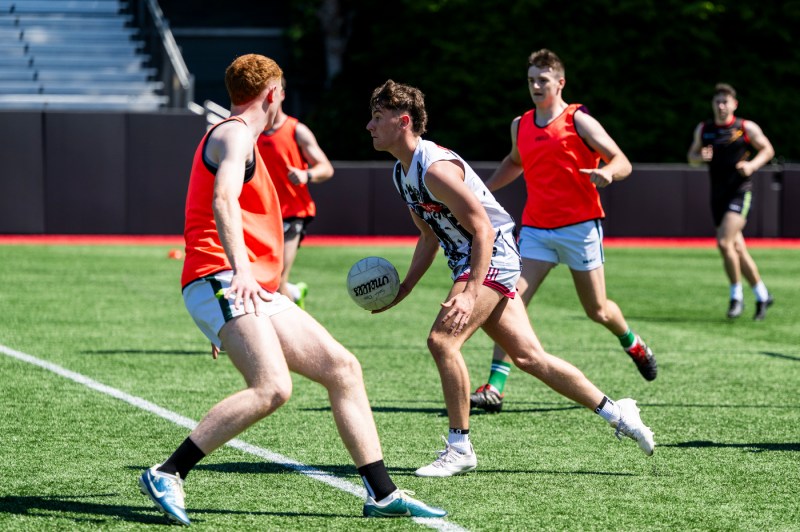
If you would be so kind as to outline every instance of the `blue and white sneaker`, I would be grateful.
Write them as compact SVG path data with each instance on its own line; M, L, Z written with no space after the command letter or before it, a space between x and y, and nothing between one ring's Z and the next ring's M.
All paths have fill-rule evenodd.
M447 512L442 509L429 506L422 502L411 497L414 493L413 491L401 490L397 489L394 493L390 495L391 498L388 503L380 505L370 496L368 496L363 508L363 513L364 517L409 517L440 518L446 516Z
M142 493L150 498L157 508L167 516L173 522L187 526L191 524L185 510L185 494L182 481L179 475L173 475L161 472L156 469L162 464L158 464L143 472L139 479L140 488Z

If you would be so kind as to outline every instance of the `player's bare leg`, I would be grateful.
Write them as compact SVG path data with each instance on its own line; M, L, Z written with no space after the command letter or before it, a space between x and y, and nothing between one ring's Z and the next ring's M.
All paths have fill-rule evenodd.
M454 332L452 320L443 321L451 308L442 308L433 325L428 338L428 346L439 371L449 423L449 432L445 448L434 462L417 470L417 476L436 477L445 477L474 470L477 465L477 459L469 437L469 399L470 385L469 374L461 352L462 346L487 319L500 300L505 299L503 295L488 287L481 285L471 314L461 332ZM463 292L465 283L459 282L454 284L446 300L450 300L455 294Z

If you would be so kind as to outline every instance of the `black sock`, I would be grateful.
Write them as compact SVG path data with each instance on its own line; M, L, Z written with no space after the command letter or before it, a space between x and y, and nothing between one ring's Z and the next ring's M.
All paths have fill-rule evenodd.
M158 471L170 474L179 474L181 479L185 479L189 472L199 461L205 457L205 454L187 437L174 453L170 456L168 460L158 468Z
M357 468L359 474L369 495L376 501L380 501L398 489L389 476L383 461L384 460L380 460Z

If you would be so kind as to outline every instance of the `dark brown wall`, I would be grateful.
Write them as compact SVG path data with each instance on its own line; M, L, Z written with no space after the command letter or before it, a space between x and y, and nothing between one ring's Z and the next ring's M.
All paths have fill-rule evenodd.
M706 170L685 165L660 165L634 164L635 169L628 179L615 183L600 192L606 216L603 226L606 236L625 237L713 237L715 233L709 207L709 180ZM397 235L416 234L416 230L394 188L391 175L392 160L364 162L333 162L337 172L329 182L312 186L312 194L318 206L318 217L308 230L310 234ZM785 205L790 197L800 201L800 165L793 168L790 164L782 176L775 168L767 167L755 175L754 201L744 235L754 237L800 237L800 212L792 216ZM519 223L526 198L525 180L521 177L496 193L496 197ZM485 181L496 167L496 163L476 162L471 165Z
M183 205L194 149L205 131L205 117L185 112L178 113L42 112L0 112L0 183L4 192L0 197L0 233L39 234L180 234L183 227Z
M188 113L0 112L0 184L4 193L0 197L0 234L178 234L182 233L184 201L192 157L206 126L204 117ZM685 165L657 165L635 164L631 177L600 191L607 216L604 225L606 236L655 237L711 237L714 233L708 205L709 187L706 170ZM417 231L395 189L391 178L392 160L388 158L366 162L333 161L336 173L329 182L312 186L312 194L318 205L318 215L308 233L322 235L414 235ZM783 171L772 167L763 168L755 177L754 203L745 234L752 237L800 237L800 213L795 207L800 201L800 165L787 165ZM496 193L498 199L519 222L527 193L522 177ZM490 176L497 163L475 161L472 166L484 180Z
M39 112L18 112L0 114L0 181L2 188L0 195L0 233L20 233L27 234L45 232L44 178L43 127L43 114Z

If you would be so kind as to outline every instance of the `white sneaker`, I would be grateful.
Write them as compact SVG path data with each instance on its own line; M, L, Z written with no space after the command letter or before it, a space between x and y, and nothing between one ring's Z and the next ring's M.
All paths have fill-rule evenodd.
M619 406L620 418L616 423L611 423L612 427L616 428L615 436L620 440L623 435L636 441L644 453L648 456L652 456L655 445L653 431L643 423L639 414L639 409L636 405L636 401L629 398L625 398L615 402Z
M446 446L444 450L439 452L438 458L431 464L420 468L416 470L415 475L423 477L449 477L457 474L464 473L474 470L477 466L477 457L471 444L470 445L470 453L466 454L457 450L443 437Z

